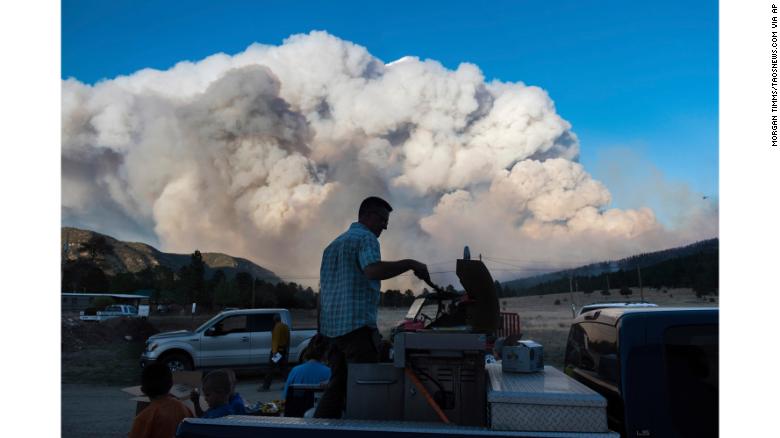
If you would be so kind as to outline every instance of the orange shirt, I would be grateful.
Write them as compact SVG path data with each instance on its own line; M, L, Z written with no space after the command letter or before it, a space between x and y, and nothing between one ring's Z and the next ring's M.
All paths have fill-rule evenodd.
M272 354L277 352L284 347L286 349L289 345L289 339L290 335L288 326L282 322L275 323L272 333Z
M168 396L151 401L150 405L141 411L135 418L130 432L127 438L170 438L174 437L178 426L184 418L195 416L191 409L183 403L172 396Z

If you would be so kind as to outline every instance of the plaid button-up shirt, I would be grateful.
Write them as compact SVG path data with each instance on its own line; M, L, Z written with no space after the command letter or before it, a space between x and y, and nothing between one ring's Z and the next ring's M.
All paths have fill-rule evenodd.
M381 260L378 238L364 225L356 222L351 224L348 230L339 236L324 250L320 273L320 330L323 335L330 337L340 336L365 326L376 327L377 311L380 294L380 280L368 280L364 272L365 267Z

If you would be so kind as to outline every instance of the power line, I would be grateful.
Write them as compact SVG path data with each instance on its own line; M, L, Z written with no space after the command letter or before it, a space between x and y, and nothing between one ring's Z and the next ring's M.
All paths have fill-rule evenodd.
M519 259L513 258L499 257L488 255L483 254L483 258L490 258L499 261L517 262L526 263L549 263L549 261L542 260L526 259ZM587 265L586 264L598 263L593 261L580 259L573 260L567 260L564 262L568 263L581 264Z
M426 263L427 266L432 266L446 264L452 264L457 262L457 260L448 260L446 261L430 263Z
M484 262L485 261L510 267L512 269L506 268L492 267L488 268L492 271L513 272L551 272L568 270L576 268L567 268L547 266L541 267L522 266L500 261L493 257L487 257L483 255ZM300 280L319 280L320 276L309 274L274 274L283 281ZM447 270L443 271L428 271L432 275L456 273L455 270ZM456 263L456 260L427 264L430 266L452 263ZM411 271L398 276L407 277L413 275Z

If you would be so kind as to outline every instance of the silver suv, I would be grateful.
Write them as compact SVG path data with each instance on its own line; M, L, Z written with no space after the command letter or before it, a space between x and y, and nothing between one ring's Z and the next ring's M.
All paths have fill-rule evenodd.
M141 366L155 362L164 363L173 370L191 370L197 368L216 368L220 367L241 368L264 368L270 366L271 334L274 324L273 318L277 313L288 327L292 327L290 312L286 309L239 309L221 312L193 331L185 330L161 333L149 337L141 357ZM300 362L311 338L316 334L316 329L291 329L288 361L292 363Z

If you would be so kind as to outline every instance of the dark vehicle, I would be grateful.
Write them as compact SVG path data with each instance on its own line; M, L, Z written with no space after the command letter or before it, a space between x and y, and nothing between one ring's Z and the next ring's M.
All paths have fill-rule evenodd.
M604 396L608 401L607 412L609 429L620 432L622 437L662 437L667 438L718 437L718 308L603 308L587 312L577 317L570 329L565 356L565 373Z
M652 303L646 302L598 302L585 305L579 310L578 315L580 315L589 311L612 307L621 308L637 308L658 307L657 305Z

